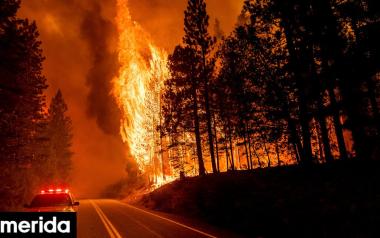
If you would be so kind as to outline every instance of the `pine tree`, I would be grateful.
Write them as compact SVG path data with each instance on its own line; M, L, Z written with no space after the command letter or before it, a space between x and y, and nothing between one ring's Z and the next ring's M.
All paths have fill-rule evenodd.
M375 157L378 152L378 146L380 139L380 119L378 97L375 92L379 90L378 77L380 57L378 43L380 39L379 35L380 23L379 5L378 1L370 0L360 0L356 1L347 1L340 4L337 0L334 4L334 11L330 8L329 13L339 16L335 21L329 23L329 28L334 30L338 24L343 24L351 27L351 31L347 33L347 29L340 27L340 31L336 34L346 43L338 48L336 47L332 50L334 58L336 62L333 66L333 73L339 77L338 84L342 107L347 117L344 126L352 131L353 145L356 156L365 159Z
M48 167L53 174L51 174L53 181L60 183L66 183L69 181L69 177L72 167L72 161L71 159L73 154L71 150L72 138L72 122L70 118L66 115L68 108L65 102L62 94L59 89L56 94L52 100L49 108L48 131L50 142L49 141L50 153Z
M320 157L328 161L333 160L333 154L338 151L342 160L348 157L343 129L349 129L352 133L352 141L356 156L363 158L369 158L374 152L379 139L379 108L376 96L377 85L376 80L379 58L378 42L379 16L376 1L369 0L349 1L304 1L300 0L288 1L274 0L264 1L246 1L245 6L251 16L249 24L254 26L255 22L264 27L264 31L256 34L261 35L270 34L271 29L279 28L284 32L287 54L286 69L289 80L294 82L293 98L288 98L290 111L299 111L297 118L293 121L300 132L299 154L302 162L311 163L311 158L316 156L311 149L316 142L309 138L316 134L321 138ZM253 32L257 32L257 28L253 28ZM281 25L273 28L277 23Z
M196 146L196 153L198 164L199 175L205 175L205 170L202 152L202 147L199 110L200 106L199 99L199 73L196 69L197 58L194 50L188 47L177 46L175 49L173 54L169 56L169 66L171 73L171 78L166 81L166 90L163 96L163 107L164 127L166 132L171 139L171 144L177 146L179 143L177 139L179 137L185 132L194 134ZM183 165L180 165L181 172L183 172Z
M210 56L216 40L210 36L208 32L209 21L209 17L206 11L206 4L204 0L189 0L187 8L185 12L184 26L185 34L183 41L185 45L193 50L197 55L196 70L200 72L199 78L202 88L201 93L203 101L204 101L205 117L207 129L208 141L212 167L214 173L218 172L216 164L214 149L214 143L212 127L212 113L210 91L210 83L212 76L214 65L214 63Z
M42 73L42 63L44 59L41 48L41 43L38 39L39 35L35 22L30 23L27 19L20 19L16 17L17 10L19 9L20 1L14 0L2 0L0 7L0 146L0 150L1 170L3 171L1 180L3 185L0 192L5 195L1 198L12 202L7 206L12 206L12 203L21 204L33 189L33 181L29 180L33 173L39 174L39 164L46 159L46 154L44 148L45 139L42 134L44 123L44 117L45 97L43 92L47 87L45 78Z

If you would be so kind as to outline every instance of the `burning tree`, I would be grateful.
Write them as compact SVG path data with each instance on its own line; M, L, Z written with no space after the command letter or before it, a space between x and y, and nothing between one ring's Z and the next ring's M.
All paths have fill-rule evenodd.
M169 72L167 68L167 54L154 45L152 41L148 35L137 23L132 21L127 5L127 0L119 0L117 6L118 10L116 20L119 33L119 40L118 47L120 68L118 77L114 79L114 88L113 93L123 114L121 121L121 135L123 140L129 147L131 155L135 158L140 170L149 174L155 175L158 168L158 161L157 156L160 155L160 135L157 131L160 121L160 94L163 83L169 76Z

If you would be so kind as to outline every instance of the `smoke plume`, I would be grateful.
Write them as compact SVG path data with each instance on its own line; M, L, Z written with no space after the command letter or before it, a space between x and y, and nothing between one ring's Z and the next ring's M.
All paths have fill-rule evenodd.
M120 112L114 99L110 94L112 87L112 78L118 73L118 62L117 53L113 47L111 47L117 36L117 32L115 26L112 21L106 19L99 14L101 11L101 7L98 2L93 2L91 9L86 11L81 26L81 34L89 49L91 56L91 66L87 75L86 84L90 90L87 101L87 112L90 117L94 117L99 127L107 134L118 135L120 126Z

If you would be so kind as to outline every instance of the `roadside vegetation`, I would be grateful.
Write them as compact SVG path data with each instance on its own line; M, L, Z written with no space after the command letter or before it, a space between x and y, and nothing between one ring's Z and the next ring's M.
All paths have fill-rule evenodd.
M169 57L170 78L166 81L162 96L162 123L158 128L161 134L160 143L162 163L174 170L174 174L191 176L233 170L244 170L293 164L308 165L357 158L364 160L376 159L379 155L380 131L379 103L380 87L379 73L380 65L379 43L380 19L379 4L374 0L346 1L303 1L258 0L245 2L235 30L230 35L223 35L218 20L214 26L214 37L211 33L205 0L189 0L184 19L184 38ZM167 172L162 168L163 177Z
M291 1L275 0L246 0L234 31L228 35L224 35L217 20L212 34L205 0L189 0L184 16L184 37L169 57L170 78L165 83L162 99L159 149L162 168L156 166L151 170L154 177L173 175L181 179L160 188L136 202L148 208L195 217L241 232L251 237L377 237L379 217L379 169L380 119L379 114L380 76L380 4L374 0L347 1L343 0L295 0Z
M44 60L38 30L35 22L31 22L27 19L20 19L16 15L20 5L20 0L2 0L0 6L0 172L0 211L5 210L16 209L25 202L44 185L51 184L65 184L69 182L69 176L72 166L71 159L72 121L67 115L68 109L60 89L52 99L50 105L46 105L46 90L48 86L44 77L42 64Z

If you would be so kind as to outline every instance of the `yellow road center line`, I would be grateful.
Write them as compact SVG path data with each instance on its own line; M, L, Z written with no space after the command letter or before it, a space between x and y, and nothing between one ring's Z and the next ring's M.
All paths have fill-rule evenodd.
M91 204L92 204L95 210L98 214L106 228L111 238L122 238L122 237L110 221L101 209L95 202L91 200Z
M93 201L90 201L90 202L94 208L100 218L106 229L111 238L115 238L115 237L106 221L105 220L102 215L99 211L96 205L95 205Z
M217 237L202 231L197 229L183 224L175 221L158 215L144 210L130 205L129 204L121 203L122 204L126 206L145 213L162 219L175 224L193 231L208 237L213 238L217 238Z
M103 217L108 224L116 238L122 238L122 237L117 230L113 225L111 222L101 209L95 201L94 203L98 209L99 212Z

